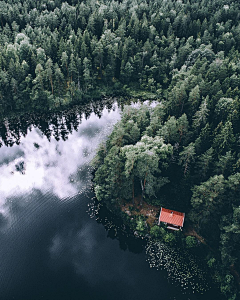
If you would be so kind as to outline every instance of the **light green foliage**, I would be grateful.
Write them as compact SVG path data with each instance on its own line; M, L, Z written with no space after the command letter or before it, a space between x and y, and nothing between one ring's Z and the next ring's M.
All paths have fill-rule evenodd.
M134 122L140 130L141 133L145 130L147 126L149 126L150 121L150 117L151 109L148 105L141 105L141 106L137 108L130 106L125 106L122 115L122 122L121 122L123 125L127 123L130 120L134 121Z
M185 240L186 242L186 247L188 248L192 248L196 246L197 244L196 238L192 236L187 236Z
M116 146L120 147L124 145L126 143L125 138L125 134L124 127L121 126L121 124L117 124L117 125L111 134L109 140L107 142L107 147L109 150L111 146Z
M125 83L129 83L127 82L131 81L131 77L133 73L134 69L133 71L133 67L132 64L128 61L122 69L121 71L121 75L123 79L124 84Z
M211 268L213 267L216 262L216 260L213 256L213 258L211 258L207 261L207 265Z
M133 177L141 182L142 190L150 197L155 195L157 190L161 188L164 184L168 182L167 178L162 178L158 176L161 174L162 169L167 169L169 157L172 153L172 146L164 144L163 139L158 137L152 138L147 136L143 136L140 141L134 145L128 145L123 147L121 151L126 160L125 161L125 174L126 178Z
M234 105L234 100L231 98L220 98L215 108L215 112L221 120L227 119L225 118L233 111Z
M144 220L140 217L139 217L137 221L137 223L136 230L142 232L146 229L146 225Z
M191 91L189 94L189 100L188 98L189 104L190 106L192 111L195 111L199 104L200 100L200 90L199 85L196 85Z
M173 144L178 143L183 143L185 140L187 136L188 130L188 125L189 127L188 120L186 114L184 114L179 118L177 119L173 116L169 118L159 130L157 133L159 136L163 137L166 142L169 143Z
M166 244L170 245L174 245L176 241L176 238L174 234L170 232L171 233L166 233L166 234L163 239Z
M207 98L203 100L199 108L196 112L193 117L193 127L197 129L201 128L200 127L200 126L204 126L206 124L208 115L209 113L209 109L207 108L208 102L209 97L207 97Z
M43 65L45 63L46 59L46 57L45 50L41 48L39 48L35 51L37 51L37 63L39 63Z
M221 122L219 125L219 133L217 133L213 141L214 146L217 148L220 153L224 151L226 151L230 150L236 140L234 135L233 132L232 122L231 121L227 121L224 125Z
M240 173L238 172L234 174L232 174L232 175L228 177L227 185L230 191L234 193L235 193L235 194L232 200L234 200L233 204L238 204L238 200L236 199L234 199L240 191Z
M106 156L106 145L103 143L101 143L98 147L97 153L94 158L91 162L91 164L94 168L98 168L102 163L103 165L105 154Z
M178 140L179 133L178 132L177 121L175 117L173 115L162 127L158 132L158 135L163 137L166 142L169 143L173 143Z
M164 229L157 225L153 225L155 226L151 227L150 231L150 235L154 238L160 238L158 237L162 236L162 229Z
M232 275L228 274L227 274L224 279L224 282L221 283L221 292L226 296L228 300L233 300L237 299L237 295L233 292L237 292L236 291L234 287L234 277Z

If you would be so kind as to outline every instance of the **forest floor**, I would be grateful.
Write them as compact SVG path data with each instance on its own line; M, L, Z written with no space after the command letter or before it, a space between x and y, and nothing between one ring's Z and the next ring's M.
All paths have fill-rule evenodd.
M139 196L134 198L134 202L132 201L131 201L127 203L122 203L121 206L121 210L129 216L144 216L146 217L146 221L150 226L154 226L152 225L157 224L159 212L160 212L160 208L157 207L149 204L143 200L141 204L141 196Z
M158 219L160 211L160 208L150 204L143 200L141 202L141 195L140 195L136 197L135 196L134 201L127 202L122 202L121 205L121 210L129 216L142 216L146 217L146 222L151 226L158 223ZM208 244L203 237L199 235L191 225L188 225L183 228L183 232L185 236L193 236L197 238L200 242L208 247L211 251L215 252Z

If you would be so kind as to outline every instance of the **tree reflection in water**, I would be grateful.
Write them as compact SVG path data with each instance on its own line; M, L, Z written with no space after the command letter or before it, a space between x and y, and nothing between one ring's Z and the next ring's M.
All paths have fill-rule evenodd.
M115 214L108 210L106 206L95 198L92 198L88 205L88 212L91 218L95 218L97 222L102 224L107 232L107 236L112 239L117 239L119 242L119 247L124 251L128 249L130 252L137 253L141 253L144 249L146 244L146 240L140 239L135 237L131 230L128 226L124 224L123 220Z
M77 131L78 127L82 120L82 118L88 119L93 111L100 119L102 114L103 109L106 108L109 110L113 108L113 105L116 101L116 99L108 99L91 102L85 105L75 106L71 108L66 110L46 113L40 113L32 114L28 113L17 116L2 119L0 122L0 147L4 145L12 147L15 144L19 145L20 143L21 137L26 137L28 130L31 131L32 127L38 128L42 134L46 136L49 141L53 137L58 141L61 139L65 141L68 137L73 131L73 130Z

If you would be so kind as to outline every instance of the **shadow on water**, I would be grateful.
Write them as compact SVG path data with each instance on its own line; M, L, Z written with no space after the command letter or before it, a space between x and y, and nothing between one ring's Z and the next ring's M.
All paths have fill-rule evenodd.
M88 210L90 217L95 219L99 223L103 225L107 233L107 238L115 239L119 242L119 246L121 250L125 251L127 250L135 254L142 253L147 243L145 239L136 238L129 227L124 224L122 219L118 216L107 209L106 205L103 204L97 201L94 197L91 202L88 204L89 210Z

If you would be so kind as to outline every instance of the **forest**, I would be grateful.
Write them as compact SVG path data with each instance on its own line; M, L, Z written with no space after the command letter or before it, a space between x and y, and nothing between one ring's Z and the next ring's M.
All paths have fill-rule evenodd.
M123 199L130 203L137 197L143 202L158 207L162 205L186 213L186 220L207 242L209 249L205 250L204 259L213 279L227 300L239 298L240 276L240 206L239 202L240 194L240 90L240 2L227 0L155 0L129 0L117 1L111 0L27 1L5 0L0 2L0 110L2 143L9 144L19 141L22 132L26 132L30 122L25 120L32 114L61 110L89 102L93 103L104 97L119 96L128 100L133 98L155 100L152 105L124 106L121 120L115 127L107 142L100 147L93 163L95 167L94 185L97 199L104 202L115 211ZM61 113L53 121L55 136L65 139L65 127L70 133L78 119L73 110L67 116L70 125L65 126ZM50 122L46 116L43 122L40 117L34 117L34 122L49 134ZM133 226L141 233L146 230L140 217ZM153 226L149 231L154 238L161 238L161 230ZM19 128L12 127L10 115L19 121ZM197 247L192 240L189 244L193 251ZM13 139L8 140L9 127L13 134ZM168 240L172 241L176 238L168 234Z
M24 1L6 0L0 2L0 95L1 115L5 115L12 111L44 111L82 102L111 95L118 95L149 99L153 98L160 99L175 96L167 94L168 88L178 81L176 75L181 69L187 71L193 66L203 77L198 83L199 89L204 97L222 93L228 97L238 97L239 48L240 42L239 3L228 0L207 1L203 0L179 1L171 0L145 1L141 0L127 1L75 1L52 1L42 0L38 1L28 0ZM198 93L198 87L193 92Z

